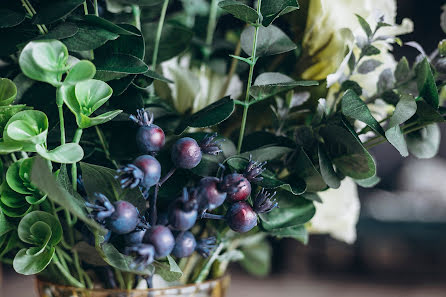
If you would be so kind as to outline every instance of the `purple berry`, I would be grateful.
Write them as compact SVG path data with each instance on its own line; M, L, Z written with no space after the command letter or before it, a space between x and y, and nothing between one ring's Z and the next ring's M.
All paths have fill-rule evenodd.
M144 237L143 242L148 243L153 245L155 249L155 258L163 258L167 256L171 253L173 249L175 244L175 240L173 235L170 229L164 226L160 225L156 225L147 231Z
M134 188L139 185L146 189L146 190L155 185L159 182L161 174L161 165L153 156L149 155L142 155L135 159L133 163L121 168L117 171L120 176L118 177L123 188Z
M145 112L144 109L138 109L137 112L137 116L131 115L130 118L132 120L140 126L136 136L136 140L138 148L142 153L147 154L158 151L164 146L165 140L165 135L163 130L158 126L153 124L153 114L149 112Z
M108 229L115 233L120 234L125 234L134 231L139 222L139 214L137 209L130 203L126 201L121 200L114 203L115 210L111 216L106 219L106 225Z
M124 235L124 239L126 246L131 246L136 245L142 243L146 230L137 230L130 233Z
M171 155L172 160L175 166L179 168L187 169L191 169L197 166L200 162L202 158L202 152L200 147L197 142L193 139L189 137L185 137L177 140L172 148Z
M200 202L200 209L207 209L212 210L222 205L227 197L227 192L221 191L218 187L219 179L212 177L205 177L200 180L198 188L198 199Z
M188 232L181 232L176 236L174 250L173 248L172 254L176 257L180 258L189 257L195 251L197 244L197 243L193 234L192 233L187 231Z
M243 201L235 203L231 205L226 214L225 219L228 225L232 230L240 233L244 233L249 231L257 225L257 215L256 213L249 204Z
M249 197L251 193L251 185L247 178L241 174L237 173L226 175L223 179L222 183L220 185L220 189L224 191L228 192L227 199L232 202L243 201Z
M170 205L168 215L168 219L170 227L176 230L185 231L191 229L194 225L197 219L197 203L195 199L190 197L188 192L186 188L184 188L182 197L181 197L176 200Z

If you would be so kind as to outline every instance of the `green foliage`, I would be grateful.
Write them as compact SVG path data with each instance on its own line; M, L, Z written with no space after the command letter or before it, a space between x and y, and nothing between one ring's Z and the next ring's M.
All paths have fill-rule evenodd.
M297 47L287 35L280 29L273 25L266 27L258 27L257 48L256 57L275 55L288 52L296 49ZM244 29L241 36L241 46L243 50L247 55L252 56L252 46L254 38L255 32L255 28L250 26Z
M40 7L38 12L35 17L33 21L34 24L48 24L53 23L58 20L66 16L82 4L85 1L79 0L66 0L64 1L55 1L57 2L49 1L44 1Z
M366 34L368 38L372 37L373 33L371 29L369 24L368 23L364 18L359 15L356 14L356 16L362 28Z
M263 0L261 4L261 13L263 17L262 24L264 27L268 26L276 19L282 15L293 11L300 8L297 0Z
M433 158L438 153L440 145L441 136L440 129L437 124L431 124L417 131L407 134L407 145L410 153L418 158L423 159Z
M435 83L435 79L432 72L431 67L426 57L424 60L417 65L416 69L417 83L420 96L428 103L434 108L438 108L439 104L438 91Z
M0 78L0 106L3 106L11 104L13 102L17 95L17 89L14 83L10 80L6 78Z
M235 0L226 0L219 2L218 6L235 17L241 20L251 24L255 24L259 18L260 17L256 10L250 7L245 4Z

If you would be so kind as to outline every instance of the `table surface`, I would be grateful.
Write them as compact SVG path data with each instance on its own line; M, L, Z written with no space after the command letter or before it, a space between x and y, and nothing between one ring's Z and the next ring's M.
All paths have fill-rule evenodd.
M290 275L285 275L267 278L268 279L257 279L241 274L237 274L232 277L232 281L229 293L227 297L279 297L283 296L328 297L336 296L351 297L434 297L446 296L446 285L434 284L427 284L421 285L417 284L397 285L383 284L363 281L359 282L352 280L337 280L306 278ZM0 297L38 297L33 290L34 286L33 277L26 277L7 273L4 277L2 287L0 291Z

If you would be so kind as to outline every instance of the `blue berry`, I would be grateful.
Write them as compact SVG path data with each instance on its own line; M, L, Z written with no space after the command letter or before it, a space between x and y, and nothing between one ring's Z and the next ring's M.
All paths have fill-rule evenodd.
M249 231L257 225L257 215L256 213L249 204L243 201L241 201L232 204L227 211L226 216L225 214L225 219L228 225L232 230L240 233L244 233Z
M147 243L153 245L155 252L155 258L163 258L167 256L171 253L173 249L175 244L175 240L173 235L169 228L161 225L156 225L147 231L143 239L143 243Z
M190 197L188 192L186 188L184 188L182 197L179 198L172 203L169 208L168 216L169 226L176 230L185 231L191 229L194 225L197 219L197 203L195 199Z
M131 115L130 118L132 120L140 126L136 136L136 141L138 149L143 153L146 154L157 152L164 146L165 142L165 135L163 130L158 126L153 124L153 114L149 112L145 112L144 109L138 109L137 112L137 116Z
M130 233L124 235L124 239L126 246L131 246L136 245L142 243L146 230L137 230Z
M176 257L180 258L189 257L195 251L197 244L197 243L194 236L191 232L187 231L188 232L181 232L176 236L174 250L173 248L172 254Z
M184 137L177 140L173 146L171 153L171 157L172 161L177 168L191 169L197 166L200 162L202 158L202 152L200 147L196 141L192 138L188 137Z
M207 209L212 210L222 205L226 199L227 193L220 190L218 186L219 182L219 179L212 177L205 177L200 180L198 187L198 192L197 196L200 203L200 209Z
M161 174L161 165L153 156L149 155L142 155L135 159L132 164L130 164L122 168L117 171L120 175L119 177L122 188L134 188L139 185L147 190L151 187L155 185L159 182Z

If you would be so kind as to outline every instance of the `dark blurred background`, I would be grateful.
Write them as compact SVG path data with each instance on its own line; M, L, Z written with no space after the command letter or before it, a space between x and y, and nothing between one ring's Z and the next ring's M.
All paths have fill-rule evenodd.
M383 144L371 150L378 163L378 174L383 180L373 189L359 189L361 202L361 214L357 229L358 238L355 244L348 245L325 236L317 235L311 236L307 247L293 240L273 241L274 251L272 275L262 281L249 276L235 264L233 268L233 283L229 296L303 296L403 296L446 296L446 213L446 192L443 187L446 182L446 141L442 141L439 156L434 159L421 161L411 157L403 159L391 145ZM404 42L417 40L429 54L436 48L439 40L446 37L440 27L441 6L445 4L445 0L398 0L398 23L406 16L415 22L415 29L413 33L402 37ZM3 282L0 297L34 297L32 279L17 275L6 265L3 269ZM419 54L415 49L408 47L395 47L396 58L407 56L410 62ZM443 139L446 139L446 128L442 127Z

